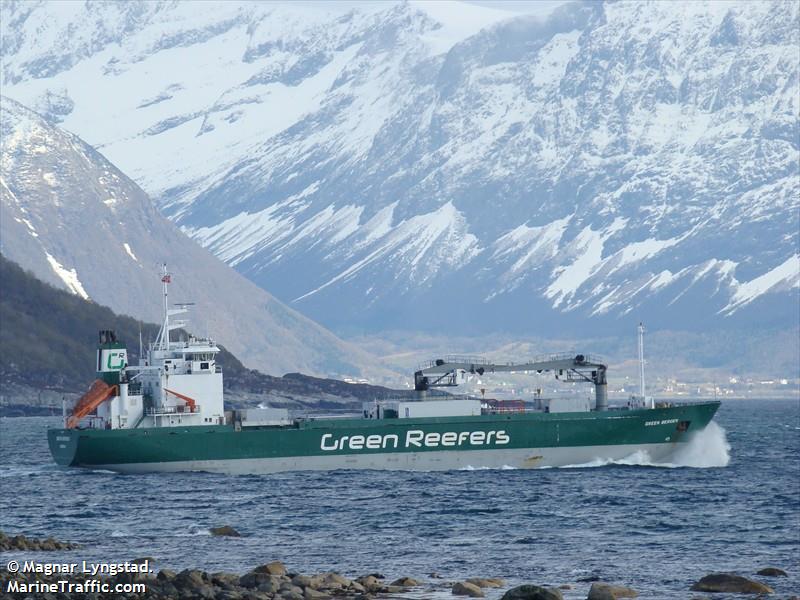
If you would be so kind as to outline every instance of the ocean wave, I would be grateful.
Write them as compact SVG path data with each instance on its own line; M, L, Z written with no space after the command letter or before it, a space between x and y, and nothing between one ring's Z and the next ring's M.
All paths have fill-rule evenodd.
M714 468L725 467L729 464L731 447L727 440L725 429L712 420L705 429L691 438L689 442L679 447L672 456L672 462L654 462L646 450L637 450L628 456L621 459L604 459L598 458L585 463L565 465L557 467L563 469L590 468L612 465L653 467L660 468Z
M120 538L132 536L130 532L117 529L110 531L112 532L108 535L112 538Z
M685 446L678 449L674 458L674 465L680 467L708 468L725 467L730 463L730 453L731 447L728 441L725 429L719 425L715 421L711 421L707 427L692 438Z
M54 471L59 468L55 465L47 464L43 464L39 465L22 465L16 466L12 465L8 466L0 467L0 479L7 478L14 478L38 475Z

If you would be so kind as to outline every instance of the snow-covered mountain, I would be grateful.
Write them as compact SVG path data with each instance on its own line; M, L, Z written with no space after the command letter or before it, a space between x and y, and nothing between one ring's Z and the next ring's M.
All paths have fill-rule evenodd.
M0 188L0 252L42 280L147 322L161 322L160 262L166 261L172 273L171 300L197 302L189 317L188 329L199 334L210 333L250 366L272 374L300 371L324 374L381 373L370 357L286 306L224 264L186 236L158 212L144 192L91 147L72 134L46 123L41 117L14 101L0 96L0 134L2 141Z
M704 328L747 323L762 325L796 324L800 269L800 79L798 75L800 4L776 2L636 2L563 4L547 16L520 15L456 2L239 4L142 3L130 4L4 3L2 10L4 92L32 105L99 148L156 197L161 208L191 236L256 283L320 321L341 330L365 328L556 330L612 327L643 314L652 327Z

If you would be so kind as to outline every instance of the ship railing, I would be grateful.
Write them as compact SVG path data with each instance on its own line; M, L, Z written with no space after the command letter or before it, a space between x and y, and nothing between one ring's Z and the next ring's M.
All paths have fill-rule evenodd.
M456 363L464 363L474 365L488 365L493 363L490 360L484 357L471 355L447 355L441 358L434 359L424 362L419 365L418 370L422 370L438 366L441 366L442 361L447 364Z
M350 419L357 419L362 417L361 412L353 412L352 410L345 414L314 413L306 413L295 417L294 419L311 421L320 420Z
M535 356L531 360L525 362L547 362L563 360L572 360L579 356L583 356L585 362L592 363L607 364L605 358L596 354L590 354L573 350L565 352L543 354Z
M586 362L591 363L608 364L602 356L575 351L567 351L563 352L540 354L535 356L528 360L514 362L510 361L504 362L491 360L481 356L465 355L448 355L441 358L427 361L420 364L417 370L423 370L447 364L466 364L478 366L500 365L505 366L514 366L520 364L550 362L564 360L574 360L578 355L582 356Z
M389 402L408 402L436 400L450 400L479 399L472 395L466 394L452 394L436 390L428 390L424 396L417 393L405 395L395 395L377 396L364 402L378 403Z
M173 415L192 414L200 413L200 406L195 406L194 408L187 406L163 406L161 407L148 407L145 412L149 416Z

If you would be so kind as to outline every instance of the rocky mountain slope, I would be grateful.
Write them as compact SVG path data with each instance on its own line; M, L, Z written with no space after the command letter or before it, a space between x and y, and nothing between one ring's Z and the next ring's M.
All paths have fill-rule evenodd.
M162 308L158 264L166 260L172 273L171 300L196 302L190 327L202 333L208 332L243 359L247 366L272 374L301 371L314 374L354 374L373 365L372 359L252 284L180 232L174 225L160 215L144 192L96 151L74 135L53 126L12 99L3 97L0 102L0 135L2 139L2 177L0 181L0 249L4 255L45 281L128 315L150 322L160 322Z
M3 82L6 93L30 103L101 148L156 197L162 209L191 236L256 283L337 330L404 328L450 331L610 332L645 315L651 328L796 327L800 269L800 111L798 65L800 6L778 0L771 2L568 3L545 18L507 13L467 4L415 3L347 5L226 3L202 12L171 3L100 5L4 4L3 9Z

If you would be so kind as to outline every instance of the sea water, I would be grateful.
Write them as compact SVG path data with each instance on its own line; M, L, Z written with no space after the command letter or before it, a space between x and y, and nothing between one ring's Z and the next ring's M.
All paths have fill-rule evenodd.
M643 598L685 599L693 596L688 587L706 573L725 571L750 576L767 565L788 570L789 578L767 580L780 598L800 593L800 404L797 400L725 401L711 426L667 464L655 465L641 452L611 464L602 461L556 469L526 470L476 468L449 472L359 472L293 473L259 476L231 476L197 473L132 475L56 467L47 450L46 427L59 425L60 418L8 418L0 420L0 529L11 535L50 536L83 544L82 550L36 555L37 559L119 561L152 556L158 568L220 570L242 573L266 561L283 560L292 571L309 574L334 569L349 577L378 571L390 577L412 576L434 585L405 598L451 597L447 582L477 576L505 578L509 584L572 585L564 594L567 599L584 599L593 578L634 587ZM243 538L210 537L209 527L232 524ZM500 598L501 591L487 591L487 598Z

